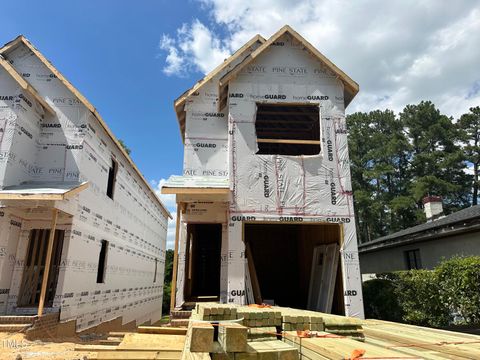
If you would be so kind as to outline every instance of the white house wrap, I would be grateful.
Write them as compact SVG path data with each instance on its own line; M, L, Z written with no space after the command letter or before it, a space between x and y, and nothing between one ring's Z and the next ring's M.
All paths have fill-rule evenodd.
M23 36L0 48L0 315L35 314L44 312L60 312L60 321L76 320L76 330L82 330L122 316L122 323L156 321L161 317L168 212L103 121L95 109ZM44 262L51 228L56 230L46 293L41 295L42 275L48 268Z
M246 258L255 265L263 301L273 301L281 305L306 307L307 296L317 275L312 267L313 248L329 243L335 243L340 254L337 280L333 277L330 292L335 293L332 311L350 316L363 317L361 285L350 175L345 108L358 91L358 85L309 44L287 25L267 40L257 36L175 102L175 106L185 144L184 173L182 177L172 177L162 190L166 193L177 193L177 203L187 203L180 219L181 230L177 239L179 250L175 304L176 308L189 301L201 301L201 296L218 295L219 301L243 304L248 302L246 295ZM218 294L203 294L195 290L194 272L196 255L189 248L198 236L194 225L202 222L222 224L221 240L220 285ZM296 129L284 130L282 138L264 139L258 136L260 112L268 114L262 106L272 104L273 114L279 107L291 114L308 105L317 112L319 129L318 140L283 140ZM319 144L319 154L266 154L259 146L266 142L274 144L300 144L292 151L303 152L302 144ZM299 302L275 290L268 282L283 288L284 293L298 291ZM261 258L270 255L274 273ZM299 288L288 272L298 274ZM278 248L291 247L296 254ZM248 255L247 243L251 244L252 255ZM279 238L269 240L269 233ZM280 129L285 120L278 119ZM270 223L281 227L268 227Z

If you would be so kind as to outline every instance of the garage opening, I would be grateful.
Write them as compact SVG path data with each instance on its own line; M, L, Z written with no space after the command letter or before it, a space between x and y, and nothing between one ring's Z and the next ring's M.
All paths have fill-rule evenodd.
M220 289L220 269L222 228L222 224L187 224L187 244L186 265L185 298L189 301L214 301L219 299Z
M281 306L313 310L344 315L343 289L339 250L341 242L340 225L336 224L245 224L244 233L244 239L246 244L249 275L251 280L253 293L260 293L255 295L255 302L259 301L258 294L263 302L269 302Z

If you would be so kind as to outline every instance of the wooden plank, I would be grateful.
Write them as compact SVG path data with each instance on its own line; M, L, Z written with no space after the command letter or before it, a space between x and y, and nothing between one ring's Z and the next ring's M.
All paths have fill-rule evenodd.
M109 336L118 337L122 337L122 338L127 334L132 332L124 332L121 331L117 332L109 332Z
M98 353L96 360L180 360L182 352L156 351L107 351Z
M173 270L171 286L170 311L171 312L174 310L175 306L177 274L178 268L178 262L179 240L179 229L181 217L181 213L183 213L184 203L178 203L177 206L176 224L175 237L174 253L173 266ZM162 186L162 193L164 188Z
M246 250L247 262L248 264L250 277L252 284L254 299L256 304L262 304L262 298L261 291L256 271L252 253L250 245L248 241L246 243Z
M270 139L258 138L256 143L270 143L285 144L289 144L310 145L320 145L320 141L318 140L304 140L284 139Z
M192 325L191 323L188 329L187 335L185 338L182 355L181 359L184 360L211 360L209 352L193 352L190 350L192 341L192 335L191 337L192 329ZM212 343L210 347L210 351L213 351L213 333L212 335Z
M211 352L213 348L214 334L214 329L212 325L208 323L191 323L187 335L189 338L190 343L189 352Z
M75 351L95 352L104 351L115 351L117 348L117 346L111 345L93 345L87 344L89 345L75 345L74 350Z
M131 333L124 336L122 343L118 345L117 350L127 350L150 351L182 351L185 341L185 336L179 335L151 334L143 334Z
M174 327L166 327L146 326L139 326L137 329L138 333L155 334L159 334L180 335L186 335L188 329L184 328Z
M398 332L389 332L378 329L365 328L364 331L367 338L372 337L399 343L397 346L407 346L413 348L421 348L436 351L440 353L448 354L458 358L467 359L480 358L480 350L475 350L473 346L469 346L463 347L452 344L445 344L431 336L423 337L419 334L411 333L410 334ZM444 337L444 342L447 341Z
M74 196L80 192L88 188L89 184L89 182L83 182L83 183L76 187L68 191L63 194L63 199L68 199Z
M247 348L245 352L235 354L235 360L242 360L266 359L295 360L299 360L299 351L293 346L279 340L272 340L270 341L252 342L248 343Z
M285 338L294 343L298 344L300 347L300 352L303 352L303 348L309 349L309 350L327 358L337 360L349 359L355 351L358 350L365 351L364 358L387 359L407 359L412 360L423 359L422 357L407 355L391 349L387 349L370 344L363 343L352 339L341 337L332 337L326 333L320 333L320 335L326 337L306 338L299 338L297 334L293 332L285 332Z
M229 353L236 352L245 352L247 348L247 342L248 328L239 324L235 323L223 323L219 324L218 331L218 341L224 350Z
M196 194L219 195L225 195L229 194L230 190L227 188L191 188L193 187L187 188L188 187L182 188L166 187L162 187L161 192L163 194L190 194L194 195Z
M47 288L47 285L51 263L53 247L54 243L58 214L58 210L54 208L52 211L52 222L51 224L47 251L44 270L43 275L42 284L39 302L38 309L38 316L42 316L44 306Z

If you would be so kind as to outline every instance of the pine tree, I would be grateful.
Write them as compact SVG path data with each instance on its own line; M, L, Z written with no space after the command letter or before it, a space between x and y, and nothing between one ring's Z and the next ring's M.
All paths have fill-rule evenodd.
M461 140L463 146L463 150L466 161L472 165L473 169L472 194L472 205L478 205L479 188L480 147L480 106L469 108L470 112L461 116L457 124L460 132Z

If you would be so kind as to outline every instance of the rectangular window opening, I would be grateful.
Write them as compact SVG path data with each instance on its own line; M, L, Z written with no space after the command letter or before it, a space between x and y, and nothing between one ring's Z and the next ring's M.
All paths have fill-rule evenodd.
M418 249L413 249L415 250L411 250L405 251L405 256L408 270L415 269L421 269L422 267L420 254L420 250Z
M154 278L153 283L156 283L157 276L157 272L158 260L159 259L155 258L155 265L154 274Z
M112 157L111 162L112 160L111 166L109 169L108 175L107 192L107 196L112 199L113 199L114 189L115 189L116 175L118 167L117 163Z
M318 105L308 104L288 105L290 104L257 104L257 109L255 125L257 138L258 149L257 154L281 155L316 155L320 153L320 113Z
M106 262L108 246L108 241L102 239L101 244L101 248L99 256L98 266L97 273L97 283L104 283L105 281L105 276Z

